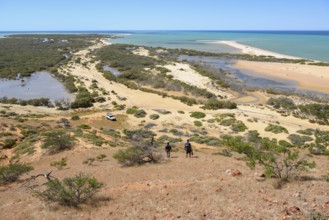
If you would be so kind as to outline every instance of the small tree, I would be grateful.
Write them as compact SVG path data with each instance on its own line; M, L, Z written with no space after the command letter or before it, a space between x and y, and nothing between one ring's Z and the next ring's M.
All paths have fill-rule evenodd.
M34 169L32 166L24 164L11 164L4 166L0 166L0 184L3 183L7 183L16 181L21 175L30 171Z
M87 201L92 198L95 194L104 184L100 182L94 177L91 178L81 173L73 177L66 178L61 181L57 179L50 180L44 184L46 186L46 190L42 191L34 191L34 195L44 201L57 203L64 206L77 206Z
M291 176L295 175L295 172L315 167L315 162L310 162L304 159L299 157L299 153L297 150L293 150L284 145L278 145L275 141L266 139L262 140L260 145L258 148L254 147L248 142L244 142L241 137L223 136L223 143L227 146L232 150L246 155L245 159L248 166L253 169L255 168L257 164L265 168L264 172L267 177L274 177L282 179L287 179Z

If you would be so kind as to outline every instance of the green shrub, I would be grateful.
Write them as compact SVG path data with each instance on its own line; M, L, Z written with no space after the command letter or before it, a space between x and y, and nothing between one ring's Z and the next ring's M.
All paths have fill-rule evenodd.
M135 106L131 107L133 108L128 108L126 111L127 114L135 114L137 111L139 109Z
M113 155L114 158L117 159L119 163L127 166L140 165L141 165L148 162L153 163L157 163L159 162L163 159L162 155L161 150L158 149L151 146L150 144L144 142L142 143L135 143L135 146L129 147L128 148L124 150L120 150Z
M64 206L72 206L76 207L83 203L84 203L91 199L99 190L104 184L100 182L94 177L91 178L81 173L73 177L64 178L62 181L55 179L51 180L44 184L46 188L44 191L34 191L34 195L39 198L43 201L57 203Z
M288 130L285 128L279 125L269 124L265 129L266 132L271 132L276 134L281 133L288 133Z
M212 99L207 102L207 103L202 106L203 109L213 110L224 109L235 109L237 108L237 104L233 102L229 101L223 101Z
M288 138L294 146L295 145L299 147L301 147L307 142L315 140L311 137L307 136L303 136L296 134L290 134L288 137Z
M192 112L190 116L191 117L197 118L198 119L206 117L206 114L202 112Z
M225 135L223 138L223 143L230 148L230 150L240 153L245 155L246 165L253 169L254 169L257 164L264 168L264 172L267 177L271 177L274 176L281 179L286 179L290 177L295 175L297 171L304 170L315 167L315 162L310 162L304 159L299 157L299 151L294 151L284 146L279 145L275 143L275 141L267 139L263 139L260 147L256 148L249 143L244 141L241 137L236 137Z
M178 113L181 114L185 114L185 112L181 110L179 110Z
M0 166L0 184L4 183L8 183L16 181L21 175L30 171L34 169L32 166L25 164L20 164L16 163L18 164L11 164L4 166Z
M66 132L62 130L55 130L53 131L52 131L45 133L45 139L43 145L41 146L44 150L45 148L49 154L54 154L64 150L70 149L74 146L75 142L75 138L68 134L66 134Z
M301 130L297 130L297 133L305 135L309 135L310 136L314 134L315 130L313 129L307 128L309 129Z
M103 161L107 156L104 154L100 154L95 158L99 161Z
M80 129L87 129L85 130L90 129L92 128L90 126L85 124L82 124L77 127Z
M297 109L297 106L295 104L293 100L285 97L280 97L278 98L270 98L267 102L267 104L272 106L277 109L281 108L291 110Z
M243 132L247 130L249 128L241 121L236 121L232 126L232 131L237 132Z
M203 125L201 121L200 121L194 121L194 125L198 127L204 126Z
M80 120L80 117L77 115L73 115L71 118L71 120L75 121Z
M5 149L10 149L16 144L16 140L15 139L7 138L6 140L5 138L2 148Z
M59 170L62 170L66 165L67 167L67 158L63 157L65 158L60 158L62 159L58 161L54 161L50 163L50 166L55 167Z
M190 141L201 144L205 144L209 146L221 146L222 144L220 139L216 137L209 136L205 136L193 135L194 136L190 137Z
M236 121L236 119L234 118L229 118L221 120L219 124L223 126L232 126Z
M148 114L142 109L138 109L134 114L134 116L138 118L142 118L146 116Z
M150 119L155 120L159 119L160 116L157 114L151 114L150 117Z

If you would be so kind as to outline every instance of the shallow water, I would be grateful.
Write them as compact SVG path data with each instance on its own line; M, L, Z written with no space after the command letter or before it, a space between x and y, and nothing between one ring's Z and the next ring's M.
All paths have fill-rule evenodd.
M48 72L36 72L29 77L25 77L21 79L17 80L12 80L0 79L0 97L15 98L25 100L39 98L48 98L52 101L61 100L66 100L71 101L74 96L68 93L65 89L63 85Z
M224 58L203 57L201 56L190 56L182 55L178 58L181 60L186 60L190 62L198 62L216 69L217 68L223 69L223 70L227 71L233 75L228 77L236 78L248 87L265 89L270 88L297 88L297 83L293 81L285 80L280 79L263 75L260 73L244 69L238 68L235 65L235 60Z
M104 71L110 72L115 76L117 77L121 75L121 72L120 72L114 68L111 67L107 65L104 65L103 68Z
M319 60L329 62L329 31L132 31L131 35L127 35L121 38L110 40L110 42L132 44L157 47L157 46L171 48L181 48L212 52L228 52L232 53L241 51L224 45L211 43L211 41L235 41L239 43L283 54L311 59Z

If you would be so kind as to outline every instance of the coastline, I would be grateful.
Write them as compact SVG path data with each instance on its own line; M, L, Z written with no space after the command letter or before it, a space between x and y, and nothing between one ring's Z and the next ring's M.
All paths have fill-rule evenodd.
M212 43L219 44L223 44L237 49L241 50L242 53L247 54L259 56L272 56L276 58L293 59L304 59L304 58L293 56L282 54L270 51L265 50L258 48L242 44L239 43L235 41L212 41Z
M239 68L254 71L261 74L281 79L294 81L298 84L298 88L320 92L329 93L329 86L328 88L329 80L329 67L325 66L318 66L297 64L285 63L280 63L262 62L252 61L238 60L235 66Z

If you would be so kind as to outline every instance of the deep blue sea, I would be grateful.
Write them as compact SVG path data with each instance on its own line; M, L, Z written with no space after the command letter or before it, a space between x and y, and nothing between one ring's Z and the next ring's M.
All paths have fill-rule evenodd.
M225 45L211 43L206 41L223 40L231 40L243 44L283 54L288 55L329 62L329 31L56 31L51 32L15 32L17 33L50 33L69 34L94 33L114 35L120 36L121 37L110 41L114 43L123 43L157 47L176 48L182 48L213 52L230 52L235 53L240 51ZM0 32L0 38L6 35L14 33L14 32Z

